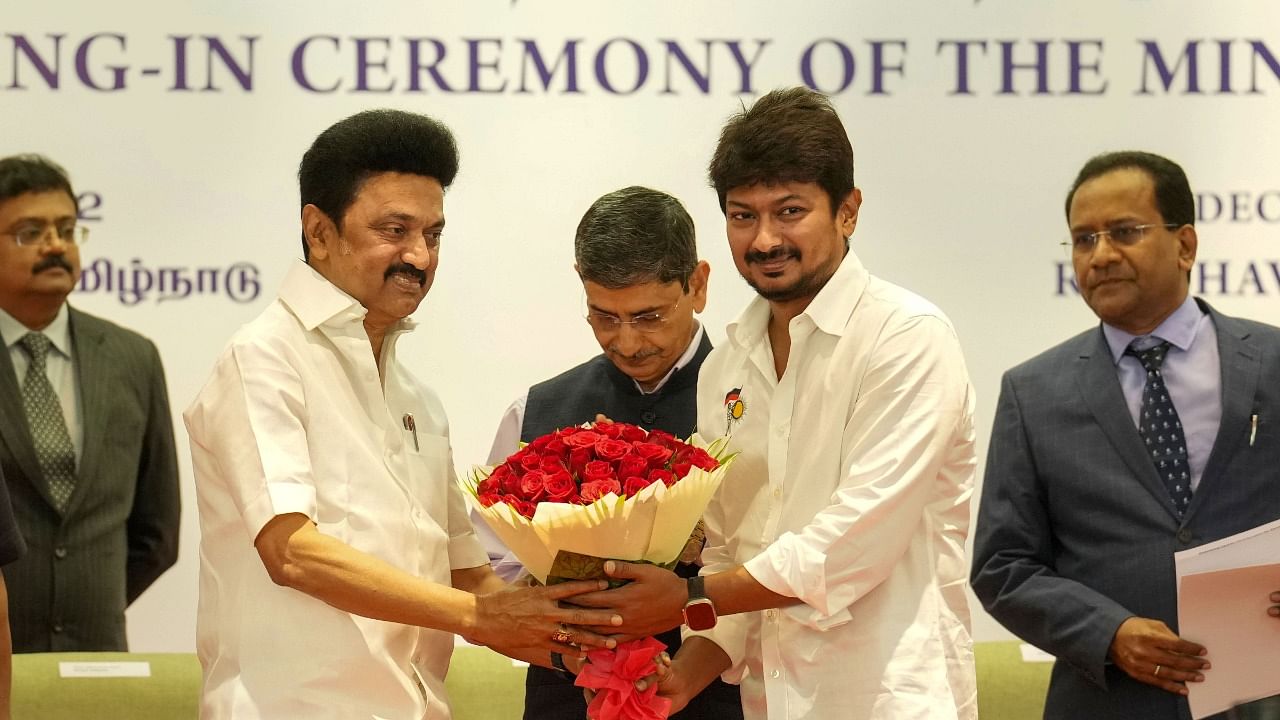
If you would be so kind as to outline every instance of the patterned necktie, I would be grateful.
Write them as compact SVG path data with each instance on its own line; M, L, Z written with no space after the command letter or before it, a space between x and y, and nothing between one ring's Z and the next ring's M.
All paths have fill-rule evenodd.
M60 402L47 376L46 359L52 343L43 333L28 333L19 341L31 358L22 388L22 399L38 462L58 511L64 511L75 485L75 454L63 415Z
M1163 342L1145 350L1137 350L1132 345L1124 352L1137 358L1147 372L1139 421L1139 431L1158 474L1168 490L1180 516L1184 514L1192 498L1189 464L1183 427L1164 382L1161 368L1170 346L1170 342Z

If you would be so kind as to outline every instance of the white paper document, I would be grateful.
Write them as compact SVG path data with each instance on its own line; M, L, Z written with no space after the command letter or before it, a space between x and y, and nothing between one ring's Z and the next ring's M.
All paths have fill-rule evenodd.
M1175 555L1178 587L1179 631L1182 638L1205 645L1212 668L1204 673L1204 682L1187 684L1192 715L1197 719L1225 711L1236 704L1280 693L1280 674L1274 669L1280 666L1280 621L1268 615L1270 593L1280 589L1280 520L1234 536Z
M151 677L150 663L143 661L95 662L76 662L59 662L59 675L63 678L144 677Z

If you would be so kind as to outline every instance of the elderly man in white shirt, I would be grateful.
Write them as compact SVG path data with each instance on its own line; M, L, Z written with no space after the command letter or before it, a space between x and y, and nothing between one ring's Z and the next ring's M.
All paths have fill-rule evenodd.
M202 534L198 650L204 670L202 716L243 718L448 718L444 681L455 633L529 661L549 665L551 652L579 654L581 645L607 646L612 641L581 627L619 622L612 612L559 608L557 600L603 586L589 581L548 588L510 588L493 574L473 531L454 477L447 422L438 399L399 364L395 345L433 281L444 223L443 192L457 172L457 154L450 131L430 117L383 109L357 114L324 131L305 155L300 169L304 262L291 267L276 302L234 336L185 418L191 439Z
M741 452L706 514L707 538L702 577L686 581L655 567L614 562L611 575L635 581L617 590L580 596L574 602L616 609L624 618L623 633L648 634L683 622L689 627L681 650L658 674L676 709L718 674L741 685L745 718L777 720L972 720L977 717L976 688L965 587L964 549L975 468L973 394L953 326L935 305L905 290L870 276L847 246L858 216L862 193L853 184L852 147L829 100L804 88L770 92L726 125L709 170L726 215L729 244L739 271L759 295L728 329L728 343L714 349L699 375L698 426L703 436L731 435L730 451Z

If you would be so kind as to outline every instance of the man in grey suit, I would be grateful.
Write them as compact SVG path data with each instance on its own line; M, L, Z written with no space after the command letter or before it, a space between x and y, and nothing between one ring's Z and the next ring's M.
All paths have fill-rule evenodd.
M1280 328L1224 315L1188 294L1197 246L1193 196L1181 167L1150 153L1122 152L1094 157L1080 172L1067 198L1071 253L1080 293L1103 323L1008 371L1003 379L976 528L972 585L988 611L1015 634L1057 656L1044 717L1190 720L1186 686L1211 672L1214 638L1179 638L1173 554L1280 518Z
M70 307L66 301L78 278L84 230L77 226L77 200L64 170L43 157L28 155L0 159L0 392L0 462L18 523L29 550L25 557L4 568L15 652L126 650L125 608L176 560L180 512L175 445L163 369L155 345L142 336Z

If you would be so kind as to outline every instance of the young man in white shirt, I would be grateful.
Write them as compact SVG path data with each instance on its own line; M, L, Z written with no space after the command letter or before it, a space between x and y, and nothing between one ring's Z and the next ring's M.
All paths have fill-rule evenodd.
M613 576L635 580L620 589L580 596L574 602L619 610L627 633L647 634L686 622L685 643L663 674L662 691L679 708L690 695L721 674L740 685L747 719L936 720L976 718L976 690L965 588L964 548L975 467L972 390L957 339L949 320L927 300L869 275L849 248L862 196L854 185L852 151L841 122L826 98L805 88L773 91L727 122L708 173L726 214L728 240L738 271L759 295L728 329L728 342L712 351L699 376L698 419L702 436L731 435L729 450L740 453L706 514L707 536L702 577L688 581L655 567L614 562Z
M605 638L574 625L608 625L618 619L610 612L561 609L556 600L601 587L599 582L569 583L551 588L511 588L495 576L473 532L454 475L447 421L438 399L397 361L396 344L433 281L444 224L443 193L457 172L457 152L450 131L430 117L381 109L355 114L324 131L304 156L299 172L305 261L290 268L277 301L233 337L203 390L184 415L191 438L202 534L198 650L204 670L202 716L262 718L447 718L444 680L455 634L530 661L548 663L550 651L577 655L581 645L607 645Z

